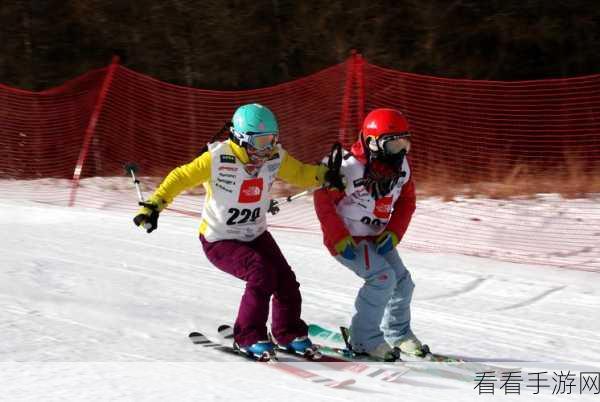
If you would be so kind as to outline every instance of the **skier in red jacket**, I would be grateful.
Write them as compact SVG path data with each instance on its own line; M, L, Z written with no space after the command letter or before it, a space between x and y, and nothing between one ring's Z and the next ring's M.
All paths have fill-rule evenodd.
M410 305L414 284L396 249L397 245L406 231L416 206L415 188L406 156L410 149L410 135L408 121L399 111L392 109L376 109L369 113L364 120L360 138L352 147L350 152L344 152L341 171L346 181L345 192L334 189L321 189L315 192L314 201L317 215L320 221L326 247L337 260L365 280L355 300L356 310L350 326L350 341L354 352L368 354L378 359L390 361L398 357L395 347L406 353L422 354L422 345L410 329Z

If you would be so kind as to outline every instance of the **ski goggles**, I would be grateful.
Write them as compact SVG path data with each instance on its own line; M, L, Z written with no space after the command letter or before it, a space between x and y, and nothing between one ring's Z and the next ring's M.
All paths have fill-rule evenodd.
M248 143L254 148L260 150L265 150L272 149L276 145L278 138L278 133L252 133L247 133L248 137Z
M232 129L232 133L243 143L248 143L253 149L264 151L273 149L277 142L278 138L278 133L257 133L253 132L241 133L236 131Z
M393 134L385 135L378 138L368 137L369 140L368 145L370 150L374 152L381 152L387 155L394 155L398 154L404 150L407 154L410 149L410 133L406 132L405 133Z

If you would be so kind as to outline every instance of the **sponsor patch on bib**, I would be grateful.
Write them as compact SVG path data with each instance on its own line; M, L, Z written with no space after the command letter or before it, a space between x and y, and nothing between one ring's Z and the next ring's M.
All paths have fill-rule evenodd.
M263 178L261 177L245 180L244 181L241 186L239 196L238 202L243 203L252 203L260 201L263 189Z
M366 181L364 178L360 178L353 181L353 183L354 187L358 187L363 186L365 185Z
M220 156L220 162L223 163L235 163L235 156L231 155L223 154L221 155Z
M373 210L374 215L378 218L387 219L391 213L392 202L393 198L392 196L387 196L378 199L375 204L374 211Z

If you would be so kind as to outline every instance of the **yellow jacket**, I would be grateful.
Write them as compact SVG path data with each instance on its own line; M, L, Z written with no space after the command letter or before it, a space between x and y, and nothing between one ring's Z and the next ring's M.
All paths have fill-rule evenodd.
M159 202L161 208L171 203L184 190L203 184L206 190L207 203L211 196L211 156L210 152L205 152L190 163L180 166L174 169L168 174L155 191L151 198ZM322 184L324 180L324 176L327 169L324 165L317 165L305 164L295 159L286 152L281 163L277 176L279 179L296 186L303 188L315 187ZM250 160L245 150L230 140L227 140L228 144L232 150L236 158L242 163L246 163Z

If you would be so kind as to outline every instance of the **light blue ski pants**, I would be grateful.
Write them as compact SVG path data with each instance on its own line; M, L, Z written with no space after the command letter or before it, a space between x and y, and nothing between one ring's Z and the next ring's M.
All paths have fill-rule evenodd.
M367 352L374 349L386 340L392 346L400 340L411 333L410 324L410 306L414 285L411 276L395 248L384 255L377 254L375 243L364 240L358 244L355 260L348 260L339 255L334 258L365 280L355 300L355 312L351 324L351 341L353 349L358 352Z

